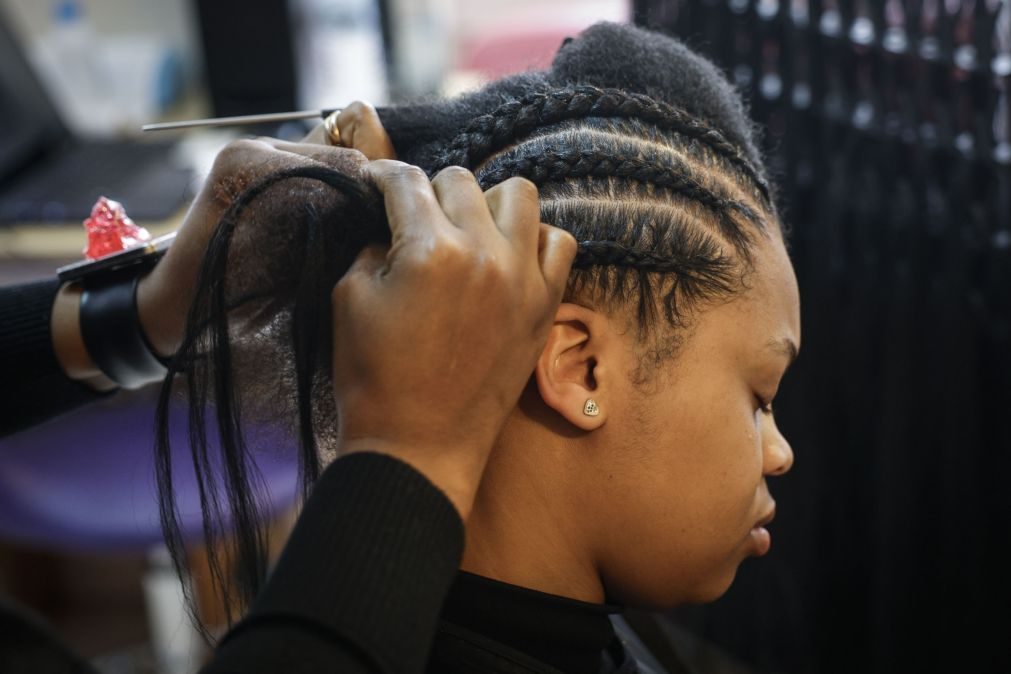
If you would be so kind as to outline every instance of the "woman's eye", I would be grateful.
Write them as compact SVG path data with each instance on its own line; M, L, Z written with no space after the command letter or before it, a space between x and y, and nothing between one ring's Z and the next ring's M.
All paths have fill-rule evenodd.
M765 400L760 397L756 396L756 400L758 403L759 408L763 413L771 415L773 412L772 402L770 401L766 402Z

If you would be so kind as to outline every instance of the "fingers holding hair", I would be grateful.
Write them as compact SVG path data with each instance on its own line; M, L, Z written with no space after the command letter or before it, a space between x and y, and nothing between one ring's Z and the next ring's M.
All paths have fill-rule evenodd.
M537 259L548 290L551 303L557 305L561 300L567 285L568 279L577 250L577 243L575 239L569 232L541 222L538 233L538 251Z
M495 224L484 194L472 173L466 169L456 166L450 166L439 172L432 181L432 186L441 207L452 224L459 229L480 233L493 230Z
M487 203L499 231L513 246L522 251L531 250L539 235L540 215L539 199L537 187L529 180L517 176L491 187L485 194Z
M333 121L340 138L340 146L360 151L370 160L389 159L396 159L396 152L391 139L383 126L376 109L371 104L361 101L354 101L339 112ZM320 124L303 139L305 143L327 146L335 146L324 124Z
M424 171L418 167L394 160L379 160L368 164L366 171L384 198L385 207L394 245L400 240L447 233L452 226L439 203L432 185Z
M338 114L336 122L340 135L342 145L362 152L369 160L388 159L396 159L396 153L391 139L383 126L375 107L365 101L354 101L346 107Z

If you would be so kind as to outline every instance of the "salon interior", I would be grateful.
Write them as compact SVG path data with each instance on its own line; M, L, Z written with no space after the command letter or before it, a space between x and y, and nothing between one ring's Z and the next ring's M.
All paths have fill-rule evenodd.
M131 218L156 238L176 231L220 148L250 134L298 141L330 110L360 99L380 107L426 97L455 95L503 75L548 65L562 41L598 21L629 22L674 35L712 59L745 96L751 117L765 129L763 141L801 293L804 353L785 379L776 404L777 421L797 455L791 474L777 481L776 547L764 560L744 563L731 590L715 603L678 608L663 615L686 671L776 674L896 672L1011 672L1011 286L1011 0L261 0L0 0L0 286L45 279L82 259L86 222L99 195L121 202ZM176 482L191 575L181 581L171 563L159 523L151 429L156 386L127 391L0 440L0 593L27 607L102 674L183 674L198 671L210 648L187 614L185 595L213 634L224 629L221 606L207 579L199 497L191 479ZM263 429L265 459L261 465L277 542L285 539L298 510L297 458L277 450L272 429ZM145 125L307 110L303 118L142 130Z

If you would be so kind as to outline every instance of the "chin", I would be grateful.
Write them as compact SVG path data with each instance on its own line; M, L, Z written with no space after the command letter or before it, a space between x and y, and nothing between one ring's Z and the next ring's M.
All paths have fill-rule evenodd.
M736 576L736 566L722 575L708 575L704 578L700 578L688 587L684 585L683 580L660 584L655 588L642 588L637 591L627 588L626 592L608 593L608 601L615 601L628 607L646 611L660 611L674 608L681 605L710 603L722 597L730 588Z
M708 588L705 592L701 593L698 598L694 603L708 603L713 602L722 597L730 588L733 581L733 576L727 582Z
M719 576L712 576L700 581L692 590L682 603L691 604L703 604L715 601L723 596L730 588L736 576L737 567L735 566L728 572Z

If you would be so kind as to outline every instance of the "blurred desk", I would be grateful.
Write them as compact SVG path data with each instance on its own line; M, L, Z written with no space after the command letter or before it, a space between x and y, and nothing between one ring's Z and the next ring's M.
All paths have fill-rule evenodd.
M79 223L29 223L0 226L0 285L14 284L55 277L55 270L59 267L81 259L86 239L83 225ZM144 227L155 237L175 230L181 225L187 209L183 207L170 219L158 223L142 222L136 223Z
M0 284L9 284L54 277L56 267L81 259L86 240L82 222L49 222L17 223L0 225ZM184 133L176 132L179 137L178 153L194 171L193 194L198 191L209 171L215 157L222 147L239 135L240 131L233 129L198 129ZM185 204L168 219L156 222L136 220L137 224L146 228L154 237L176 230L182 223L189 204Z
M80 221L75 223L17 223L0 227L0 265L5 265L11 262L42 259L73 261L80 258L85 244L85 230ZM140 221L136 223L145 228L155 237L176 230L181 224L186 212L186 205L169 219L155 223Z

